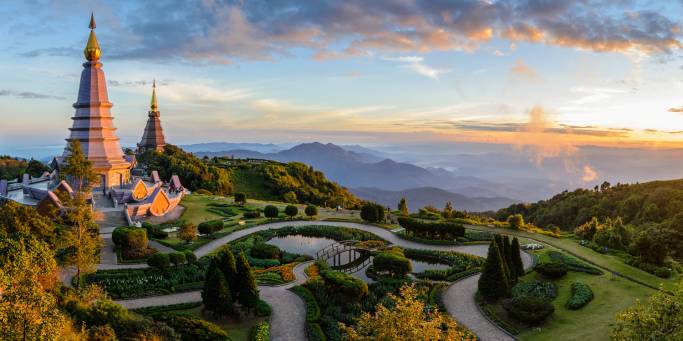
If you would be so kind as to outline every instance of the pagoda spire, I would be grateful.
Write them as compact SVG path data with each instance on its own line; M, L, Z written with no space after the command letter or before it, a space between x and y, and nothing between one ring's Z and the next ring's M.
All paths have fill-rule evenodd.
M88 61L95 62L99 60L101 56L101 52L94 30L96 26L93 13L91 13L91 17L89 25L90 33L84 52L85 57Z
M151 105L150 107L152 112L157 112L158 110L158 104L156 94L156 84L154 79L153 81L153 88L151 100Z

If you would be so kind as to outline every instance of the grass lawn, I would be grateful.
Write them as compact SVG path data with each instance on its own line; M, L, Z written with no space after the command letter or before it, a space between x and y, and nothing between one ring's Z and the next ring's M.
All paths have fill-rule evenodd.
M506 234L535 239L560 249L566 250L608 270L614 272L629 276L654 287L660 287L661 284L667 289L672 290L681 280L681 275L675 275L670 278L666 279L661 278L626 264L617 256L606 254L601 254L578 244L577 240L571 237L555 238L539 234L530 233L530 232L507 229L482 226L474 226L468 225L467 227L472 229Z
M245 317L239 320L224 318L215 318L209 314L202 314L202 306L189 309L173 311L175 313L186 313L210 322L219 326L228 332L231 341L249 341L250 332L254 325L263 321L267 321L267 317Z
M558 295L552 302L555 308L554 314L542 325L530 328L507 318L507 314L499 304L494 307L498 316L506 320L522 331L517 337L521 340L547 340L552 339L589 341L596 340L608 340L610 332L615 320L616 313L633 305L636 299L645 300L656 291L620 277L616 277L609 273L601 275L593 275L580 272L570 271L562 279L553 281L558 287ZM571 283L578 281L588 284L594 293L594 299L580 310L569 310L564 306L571 295ZM531 272L519 280L526 281L534 279L546 280L535 272ZM542 261L548 261L546 250L536 252Z

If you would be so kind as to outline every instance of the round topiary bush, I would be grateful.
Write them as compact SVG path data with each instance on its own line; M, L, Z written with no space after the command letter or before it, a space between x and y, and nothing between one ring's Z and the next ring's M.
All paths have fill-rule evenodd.
M549 316L554 313L554 306L546 300L540 298L528 296L522 296L520 297L515 297L503 303L503 307L511 317L525 323L532 325L536 325L544 321Z
M316 216L318 214L318 210L316 206L314 205L308 205L305 209L305 214L310 217Z
M548 263L541 263L535 266L534 270L539 273L545 277L553 279L557 279L561 278L566 275L568 269L566 265L562 263L556 262L552 262Z
M161 253L157 253L148 258L147 263L150 267L153 267L161 270L165 269L169 266L170 262L169 256L166 254Z
M292 218L298 214L298 209L296 206L292 205L289 205L285 207L284 213L291 218Z
M169 254L169 261L175 265L176 266L183 264L186 260L185 254L182 252L174 252Z
M184 254L185 254L186 262L189 264L193 264L197 262L197 256L191 251L185 251Z
M252 247L251 252L251 256L255 258L268 259L279 259L282 252L277 246L269 244L263 243L257 243Z
M272 205L266 205L264 209L264 213L265 217L270 218L270 219L277 218L279 214L279 210L276 206Z

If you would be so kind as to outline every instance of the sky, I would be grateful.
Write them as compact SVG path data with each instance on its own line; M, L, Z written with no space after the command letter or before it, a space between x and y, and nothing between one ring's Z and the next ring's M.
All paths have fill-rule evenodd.
M71 123L91 11L94 15L117 133L125 146L139 141L147 118L152 79L156 79L162 123L169 143L182 144L215 141L246 142L307 142L314 141L361 144L469 142L500 143L537 151L537 159L571 152L584 145L680 148L683 144L683 118L682 1L578 0L515 0L450 1L444 0L302 1L286 0L252 1L39 1L0 1L0 146L0 152L27 146L63 145Z

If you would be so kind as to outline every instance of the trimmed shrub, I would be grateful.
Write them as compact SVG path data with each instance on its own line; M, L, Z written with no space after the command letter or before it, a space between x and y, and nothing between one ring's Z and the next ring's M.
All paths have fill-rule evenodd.
M593 293L591 289L587 284L580 282L573 282L571 285L571 295L566 303L566 308L573 310L577 310L583 307L589 303L594 297Z
M197 256L191 251L185 251L184 254L185 254L186 262L189 264L193 264L197 262Z
M519 283L512 288L512 296L514 297L531 296L536 297L550 301L557 297L558 291L557 286L553 283L548 281L532 280L528 281Z
M398 222L406 231L412 235L429 239L448 239L452 240L465 235L465 229L462 224L453 222L424 222L416 219L405 217L399 217Z
M549 316L554 313L554 306L549 302L540 298L528 296L522 296L520 297L515 297L503 303L503 307L508 313L513 318L530 325L536 325L544 321Z
M412 271L412 266L409 260L404 256L402 252L382 252L374 256L373 263L374 270L378 272L388 272L392 276L404 276Z
M497 242L494 242L489 245L487 257L482 270L482 274L478 281L478 289L484 299L490 302L493 302L507 295L509 288L508 283L508 279L505 273L504 263Z
M241 192L239 192L234 194L234 199L235 203L242 205L246 204L247 200L246 194Z
M268 259L279 259L282 253L279 247L270 244L262 243L256 243L251 249L251 256L255 258Z
M198 225L198 232L204 235L210 235L223 229L225 223L221 220L212 220L210 221L203 222Z
M272 219L277 218L279 214L279 209L276 207L278 206L270 205L266 205L264 209L264 213L265 217Z
M327 339L322 329L318 323L312 323L308 322L307 324L306 322L306 336L308 341L326 341Z
M163 322L173 329L181 336L182 340L204 341L223 340L230 340L227 332L220 327L212 323L189 315L181 314L163 314L152 316L155 320Z
M290 290L296 294L305 302L306 306L306 320L309 322L315 322L319 320L321 315L320 309L312 293L305 287L298 285L291 288Z
M148 258L147 263L150 267L158 268L159 269L163 269L161 270L168 268L170 261L169 256L166 254L160 253L156 253L152 255L152 256Z
M257 316L263 317L267 317L271 315L272 311L271 307L268 303L260 299L259 299L256 305L255 311Z
M255 210L248 211L243 213L243 218L246 219L253 219L258 218L261 216L261 212L259 209L255 209Z
M298 208L295 206L293 205L289 205L285 207L284 212L285 214L291 218L292 218L298 214Z
M176 266L180 265L185 263L186 261L185 253L181 252L173 252L173 253L168 254L170 263L172 263Z
M253 327L250 336L250 341L269 341L270 339L269 328L269 324L266 322L260 322Z
M554 262L548 263L541 263L535 266L534 270L539 273L545 277L552 279L557 279L561 278L566 275L568 269L566 265L562 263Z
M316 206L314 205L308 205L305 209L305 214L309 217L317 216L318 214L318 210Z
M330 270L324 270L319 273L324 280L324 281L329 293L334 293L338 301L342 302L345 301L359 301L368 294L368 285L361 280L344 273Z
M361 208L361 212L360 214L362 219L367 222L375 223L379 222L384 221L385 215L385 208L381 205L375 203L367 202Z

